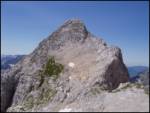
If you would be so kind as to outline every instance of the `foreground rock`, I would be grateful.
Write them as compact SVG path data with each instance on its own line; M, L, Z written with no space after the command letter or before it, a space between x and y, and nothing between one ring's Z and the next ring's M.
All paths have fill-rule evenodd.
M2 76L7 79L2 79L1 90L3 93L1 94L2 106L2 111L4 111L9 107L8 111L40 111L44 109L47 111L59 111L61 106L65 105L70 104L76 101L83 100L87 98L91 98L92 100L91 92L102 92L106 90L110 91L118 87L120 83L126 82L129 80L128 73L127 69L123 62L121 51L118 47L110 47L101 39L94 36L89 32L87 30L84 24L79 20L69 20L59 28L46 39L42 41L39 45L31 54L26 56L20 61L10 70L6 73L5 71ZM10 91L9 84L10 79L14 79L11 85L13 91ZM9 98L4 95L7 93ZM48 105L48 109L44 107ZM103 100L103 97L98 97ZM88 110L91 111L91 109Z
M117 88L119 89L112 91L114 92L102 92L97 94L93 96L90 96L90 98L86 98L86 97L82 100L76 101L70 104L68 104L61 108L59 111L66 112L148 112L149 110L149 97L144 91L142 88L137 88L137 85L133 84L126 84L121 88ZM42 111L48 111L48 106Z
M53 103L48 103L44 105L44 106L37 110L38 109L32 109L32 111L37 112L48 112L46 111L53 112L51 111L60 112L148 112L149 110L149 95L147 95L144 91L143 86L140 85L140 84L132 84L128 83L126 84L121 84L119 88L116 89L111 92L104 91L100 91L96 90L91 92L90 95L86 95L85 97L81 99L77 99L74 101L70 103L61 103L57 102ZM7 111L21 111L22 106L17 106L16 107L12 107ZM139 85L141 86L139 88ZM30 109L29 111L31 111Z

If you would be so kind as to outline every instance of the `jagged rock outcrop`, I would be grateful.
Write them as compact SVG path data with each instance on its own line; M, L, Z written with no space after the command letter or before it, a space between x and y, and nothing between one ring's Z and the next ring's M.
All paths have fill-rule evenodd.
M59 104L64 103L66 104L74 102L76 100L81 100L84 98L89 96L91 92L96 90L101 91L108 90L110 91L118 87L119 83L123 83L128 81L128 72L126 67L123 62L121 51L118 47L109 47L101 38L97 38L88 31L83 23L79 20L70 20L65 23L47 38L42 41L39 45L32 53L28 55L14 66L9 72L5 73L2 77L1 91L2 91L1 97L2 103L1 110L4 111L9 107L7 111L42 111L41 108L49 103L49 108L47 111L59 111ZM59 68L59 63L63 67L59 74L55 74ZM50 62L53 59L49 59L53 56L55 61ZM46 74L46 70L48 70L49 74ZM6 97L6 92L8 93L8 97ZM12 89L8 86L11 84ZM14 81L16 83L10 83ZM49 64L46 62L50 61ZM47 67L50 69L45 69Z

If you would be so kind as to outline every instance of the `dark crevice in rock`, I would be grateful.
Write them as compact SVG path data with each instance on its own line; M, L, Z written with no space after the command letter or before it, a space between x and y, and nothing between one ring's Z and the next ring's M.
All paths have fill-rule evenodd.
M19 81L19 75L17 78L16 75L21 70L19 69L15 71L14 71L13 75L9 76L10 75L0 76L2 77L1 80L2 78L1 87L1 112L5 112L7 109L7 108L11 106L13 102L13 99L16 89L17 86Z

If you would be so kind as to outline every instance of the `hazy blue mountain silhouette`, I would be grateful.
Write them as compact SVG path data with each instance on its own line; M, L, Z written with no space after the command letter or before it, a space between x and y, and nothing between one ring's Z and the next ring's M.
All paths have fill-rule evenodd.
M145 72L143 71L148 70L148 67L146 66L130 66L132 67L128 67L128 70L130 77L135 77L141 72Z
M8 69L12 66L9 65L13 64L16 64L19 60L25 56L26 55L1 55L1 69Z

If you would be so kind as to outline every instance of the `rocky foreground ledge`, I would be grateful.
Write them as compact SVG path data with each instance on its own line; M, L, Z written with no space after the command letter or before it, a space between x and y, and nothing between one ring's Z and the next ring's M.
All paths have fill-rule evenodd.
M121 84L119 88L116 89L111 92L102 92L100 93L96 92L92 92L96 95L89 97L91 98L85 98L84 100L80 100L70 104L66 105L59 110L59 112L96 112L149 112L149 94L145 94L147 93L145 92L142 85L138 84L137 84L123 83L125 84ZM48 106L41 110L46 111L47 108L48 110Z

